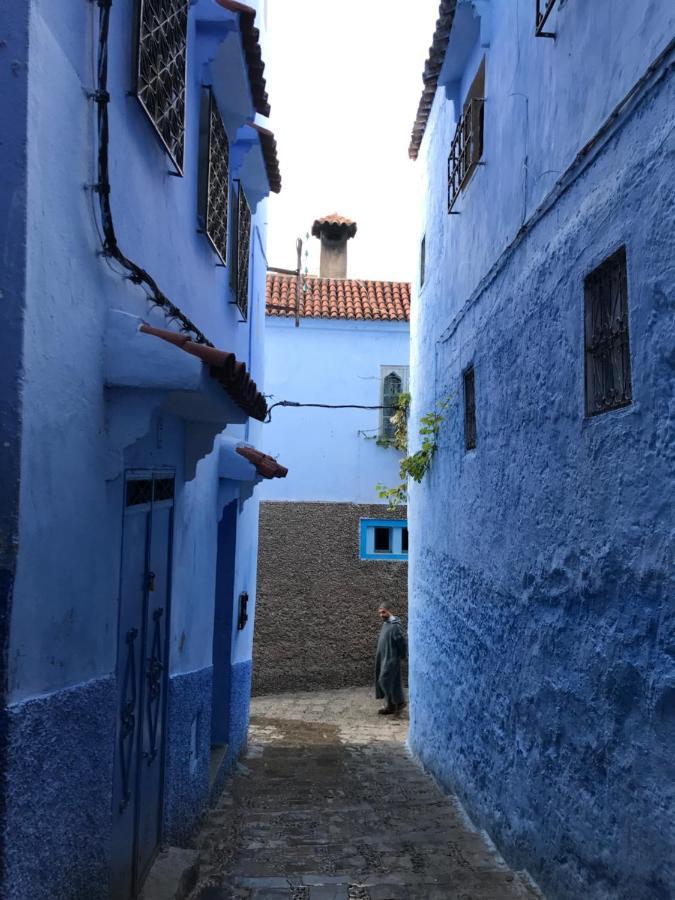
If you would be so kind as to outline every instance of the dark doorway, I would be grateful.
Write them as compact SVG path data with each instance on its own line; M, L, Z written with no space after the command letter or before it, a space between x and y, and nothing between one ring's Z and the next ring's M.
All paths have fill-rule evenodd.
M211 742L214 749L213 758L224 757L223 749L229 744L230 732L230 700L231 652L233 625L235 558L238 505L237 501L232 501L225 509L219 527L213 641L213 690L212 699Z

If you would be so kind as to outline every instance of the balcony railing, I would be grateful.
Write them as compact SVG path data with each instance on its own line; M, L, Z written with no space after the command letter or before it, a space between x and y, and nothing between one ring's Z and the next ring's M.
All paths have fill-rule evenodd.
M485 99L475 97L470 99L458 124L452 144L448 160L448 212L451 213L459 195L478 165L483 153L484 107Z
M555 33L543 30L550 15L553 9L556 4L557 0L536 0L536 13L535 36L540 37L555 38Z

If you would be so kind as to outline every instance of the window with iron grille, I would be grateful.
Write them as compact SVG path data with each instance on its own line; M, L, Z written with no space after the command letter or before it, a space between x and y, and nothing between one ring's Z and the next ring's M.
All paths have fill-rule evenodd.
M395 426L391 419L397 410L397 406L400 395L408 390L409 366L381 366L381 400L380 441L391 443L395 437Z
M555 38L555 32L544 31L547 21L553 9L556 4L557 0L536 0L535 36L541 37Z
M234 226L232 234L233 245L231 249L230 283L235 293L235 301L245 321L248 316L248 295L251 228L251 211L241 184L237 183L237 190L233 192L233 216Z
M591 416L629 405L632 401L632 390L629 337L626 250L623 246L599 266L585 279L585 380L586 414Z
M424 286L425 274L425 266L426 244L426 234L422 239L421 243L420 252L420 287Z
M460 120L457 126L451 146L448 162L448 212L452 212L460 193L466 186L481 160L483 153L484 142L485 60L483 60L469 91Z
M229 206L229 141L214 97L210 88L204 88L202 94L200 133L199 195L198 208L200 223L215 250L223 263L227 261L228 218Z
M464 430L465 446L466 450L475 449L477 444L476 408L475 387L475 371L473 365L465 370L463 379L464 383Z
M137 97L154 126L163 145L178 171L182 175L184 152L187 30L189 0L137 0L136 85Z

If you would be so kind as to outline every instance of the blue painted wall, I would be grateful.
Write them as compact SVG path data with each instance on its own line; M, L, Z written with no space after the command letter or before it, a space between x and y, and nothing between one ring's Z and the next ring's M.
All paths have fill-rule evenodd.
M9 628L15 575L18 519L20 450L20 389L26 253L26 155L25 136L28 96L27 62L28 52L28 2L1 1L0 6L4 39L0 52L0 79L3 85L12 85L12 90L0 90L0 118L2 129L3 188L0 192L0 351L0 448L0 609L0 785L6 779L8 728L6 707ZM0 829L0 879L4 878L5 834ZM0 790L0 821L4 819L6 798Z
M673 56L662 60L587 153L573 160L669 43L675 31L675 12L669 2L558 3L551 19L557 40L534 39L532 4L461 2L419 161L423 199L419 236L426 232L427 278L413 306L412 381L414 418L449 396L450 404L432 471L410 499L411 747L424 764L463 800L475 821L487 829L512 865L527 868L552 900L664 900L675 896L675 763L675 623L671 559L673 471L672 463L673 221ZM584 277L623 243L627 249L633 404L588 420L584 412ZM447 216L447 157L456 122L456 111L484 53L486 57L485 166L478 169L457 203L458 216ZM475 366L478 440L475 451L464 451L462 372L471 363Z
M12 841L4 881L16 899L40 896L94 898L81 873L90 872L105 897L115 722L114 688L124 471L170 465L176 472L166 807L167 835L183 837L194 827L208 795L208 761L217 534L224 492L238 501L242 482L222 479L212 439L216 431L260 445L263 425L228 416L228 401L204 448L194 455L190 410L178 411L173 394L159 382L196 365L177 351L141 334L124 348L111 329L111 310L164 327L174 327L146 302L144 293L101 257L95 197L84 187L96 181L96 123L92 92L97 41L97 5L59 0L35 0L0 7L0 67L11 90L2 92L0 243L2 250L0 327L2 499L0 557L0 609L8 614L17 535L14 523L19 495L18 557L9 649L8 741L10 750L6 815L1 833ZM109 52L111 200L120 247L155 276L162 289L219 347L234 351L262 387L263 359L267 180L260 146L242 124L254 115L236 18L211 0L198 0L190 6L184 178L171 177L169 161L137 100L129 95L134 0L113 3ZM198 115L200 84L212 82L230 140L232 178L240 178L253 209L248 323L241 323L228 279L205 236L197 232ZM234 583L255 601L258 500L241 497ZM111 360L116 371L137 371L158 382L151 389L110 387ZM251 659L251 637L233 634L233 665ZM39 708L50 765L40 763L32 722ZM37 866L32 843L44 833L49 865ZM191 759L194 715L201 720L196 761ZM64 807L64 796L87 811L86 817ZM255 474L252 469L243 496L249 496Z
M275 401L285 399L308 403L380 405L380 365L407 366L409 362L409 325L405 322L360 322L348 320L303 319L297 329L294 320L266 317L267 389ZM289 467L288 477L263 484L260 494L264 500L323 501L366 503L380 502L374 487L378 483L393 485L399 482L398 471L400 455L395 449L378 446L376 442L380 420L380 410L278 408L272 411L272 422L266 427L267 450Z

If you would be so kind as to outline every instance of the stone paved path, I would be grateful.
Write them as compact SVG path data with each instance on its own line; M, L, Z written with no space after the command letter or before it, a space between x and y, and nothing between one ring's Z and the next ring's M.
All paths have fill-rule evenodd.
M258 698L253 701L248 755L210 815L199 838L202 877L191 900L377 900L526 900L542 897L524 879L509 869L481 834L472 829L457 801L444 795L412 759L406 749L407 720L380 717L369 690L348 690Z

